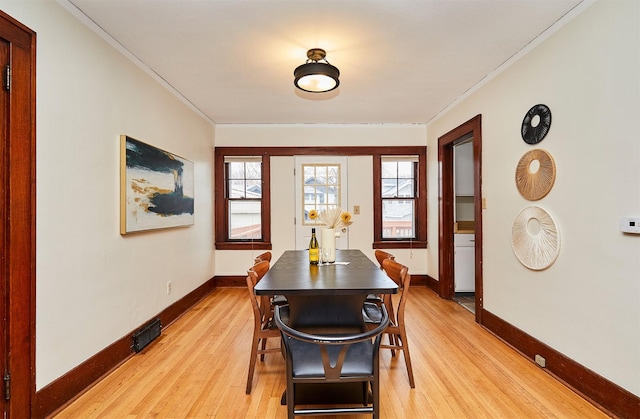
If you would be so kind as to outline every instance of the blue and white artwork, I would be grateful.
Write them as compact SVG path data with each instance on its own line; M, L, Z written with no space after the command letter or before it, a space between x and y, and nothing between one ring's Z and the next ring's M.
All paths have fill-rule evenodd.
M194 170L193 163L185 159L122 134L121 139L121 234L166 228L193 225L194 221Z

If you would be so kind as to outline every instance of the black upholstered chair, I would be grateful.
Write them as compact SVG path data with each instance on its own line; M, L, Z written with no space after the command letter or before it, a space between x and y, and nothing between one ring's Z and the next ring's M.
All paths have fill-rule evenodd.
M288 327L285 316L286 312L280 307L276 307L274 317L276 325L280 329L286 351L286 373L287 377L286 400L288 411L288 418L293 418L297 415L355 414L372 413L374 418L379 418L380 393L379 388L379 351L381 334L387 327L389 320L385 307L381 305L382 319L377 327L360 333L315 335ZM311 393L329 395L328 405L318 407L319 401L303 399L301 386L312 386L323 385L323 390L313 389ZM355 387L356 400L343 400L345 392L342 388L346 385ZM311 406L297 408L300 404ZM324 386L334 386L333 390Z

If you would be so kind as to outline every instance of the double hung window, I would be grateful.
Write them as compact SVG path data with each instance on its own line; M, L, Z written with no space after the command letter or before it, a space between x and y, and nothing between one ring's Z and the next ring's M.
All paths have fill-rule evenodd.
M216 217L222 222L216 223L216 247L220 249L235 249L252 248L259 249L270 248L270 230L269 226L270 220L268 208L268 186L268 174L265 181L266 165L268 168L268 159L262 156L216 155L216 200L220 199L221 205L216 205Z
M239 157L225 157L227 212L228 216L228 240L262 240L261 204L262 198L262 157Z
M426 155L376 155L374 161L374 248L413 247L426 247Z
M416 200L417 196L416 185L417 164L418 160L417 156L381 156L381 193L382 215L382 239L416 239L416 234Z

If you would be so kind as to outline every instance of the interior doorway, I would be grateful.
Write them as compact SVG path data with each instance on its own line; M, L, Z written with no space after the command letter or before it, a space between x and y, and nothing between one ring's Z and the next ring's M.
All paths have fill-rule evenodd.
M441 169L439 183L439 274L440 294L443 298L452 299L456 296L456 233L462 231L466 233L472 232L472 241L467 237L467 249L460 249L472 252L473 258L473 269L475 317L477 322L481 322L482 318L483 297L482 246L482 214L483 202L481 192L481 152L482 148L481 117L480 114L442 136L438 140L438 158ZM472 196L471 210L473 214L473 224L461 225L457 220L456 211L455 160L455 147L466 143L472 143L472 192L466 192ZM458 205L463 201L458 200Z
M2 376L0 398L0 407L3 418L32 418L31 410L35 389L35 44L36 34L0 10L0 64L2 71L0 86L0 181L1 185L0 228L1 253L0 286L0 370Z
M473 138L471 133L454 143L454 248L454 300L475 315L475 220L474 201L475 195L474 191L473 158Z

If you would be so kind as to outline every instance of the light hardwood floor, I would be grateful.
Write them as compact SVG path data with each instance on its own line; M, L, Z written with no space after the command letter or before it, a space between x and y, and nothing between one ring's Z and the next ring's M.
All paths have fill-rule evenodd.
M256 367L252 395L245 395L246 376L249 362L252 325L250 305L244 288L220 288L207 297L162 333L161 337L142 352L134 356L55 416L57 419L72 418L286 418L286 407L279 404L285 386L284 363L280 354L269 354ZM602 418L606 415L474 322L473 315L457 303L440 299L432 290L413 286L407 308L407 324L416 388L410 389L402 355L392 358L389 350L381 352L381 418Z

